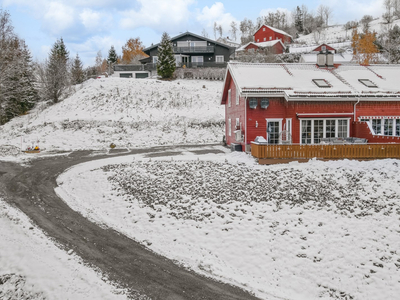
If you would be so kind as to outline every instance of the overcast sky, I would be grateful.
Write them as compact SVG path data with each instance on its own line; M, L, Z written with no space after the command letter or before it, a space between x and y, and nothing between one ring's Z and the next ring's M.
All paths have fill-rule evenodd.
M213 25L214 21L223 26L225 35L228 35L229 25L233 20L238 23L246 17L255 21L257 17L271 11L281 10L291 12L298 5L306 5L310 11L315 11L319 4L327 5L333 9L333 18L331 24L342 24L348 21L359 19L366 13L378 18L383 12L383 0L310 0L300 1L288 0L284 1L280 0L224 0L218 1L196 0L0 0L0 7L10 12L12 20L16 33L26 41L35 59L41 60L48 56L49 50L57 39L62 37L72 57L78 53L86 65L93 65L97 53L100 49L104 58L108 55L108 51L113 44L118 54L122 54L121 48L129 38L139 37L146 46L160 42L162 32L167 31L171 37L187 31L201 35L204 28L213 39Z

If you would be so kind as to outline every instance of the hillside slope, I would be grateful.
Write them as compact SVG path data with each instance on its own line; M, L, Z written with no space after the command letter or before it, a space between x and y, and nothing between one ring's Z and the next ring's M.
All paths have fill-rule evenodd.
M2 145L12 145L24 149L28 146L39 144L41 149L54 150L103 149L114 143L119 147L142 147L155 145L195 143L213 143L221 141L224 133L224 107L220 105L222 83L213 81L181 80L167 82L152 79L144 80L113 78L90 80L78 87L76 92L68 98L58 104L47 106L43 104L32 111L28 115L19 117L0 127L0 140Z

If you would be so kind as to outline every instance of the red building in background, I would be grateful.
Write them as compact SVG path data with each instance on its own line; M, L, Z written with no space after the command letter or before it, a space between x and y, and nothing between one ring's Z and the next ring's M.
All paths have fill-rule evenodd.
M264 42L258 43L250 42L236 50L236 52L247 51L257 51L262 50L266 51L271 54L281 54L285 52L286 48L284 44L283 44L281 40L273 40L275 41Z
M271 144L279 144L284 140L294 144L319 144L323 138L364 138L373 143L400 143L400 87L398 83L400 76L400 67L391 65L362 66L358 65L336 65L332 68L310 64L266 64L228 63L221 104L225 106L226 136L227 144L237 143L242 145L243 150L258 136L262 136Z
M281 30L266 25L262 25L256 32L254 35L254 41L255 43L268 42L266 41L280 40L284 43L291 43L292 41L292 36L285 32Z

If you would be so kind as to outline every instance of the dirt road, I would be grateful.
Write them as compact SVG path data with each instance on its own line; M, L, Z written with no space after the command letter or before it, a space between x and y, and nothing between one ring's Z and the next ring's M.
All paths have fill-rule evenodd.
M148 250L140 244L111 229L103 228L89 221L66 205L54 192L58 175L71 166L87 161L109 157L105 155L92 156L90 151L79 151L69 155L44 158L33 160L29 166L22 166L18 164L7 162L0 162L0 195L9 203L17 207L28 216L39 227L66 250L72 249L87 263L99 269L113 282L129 290L129 296L133 299L181 300L185 299L234 300L258 299L238 288L212 280L180 267L169 260ZM115 153L114 155L122 155L144 153L157 155L153 153L166 150L159 146L158 148L133 150L128 153ZM204 151L199 147L198 151Z

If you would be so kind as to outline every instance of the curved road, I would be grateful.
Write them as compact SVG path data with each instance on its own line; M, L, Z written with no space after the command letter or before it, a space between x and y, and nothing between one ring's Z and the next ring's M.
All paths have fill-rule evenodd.
M109 228L102 228L88 220L65 204L55 193L56 179L64 170L76 164L102 158L110 157L110 155L102 155L92 156L90 151L79 151L66 156L39 158L31 162L29 166L22 166L16 163L0 162L0 195L9 203L17 207L23 212L50 237L67 250L72 249L87 263L101 270L108 278L119 286L128 289L130 298L136 299L144 295L152 299L169 300L197 299L220 300L248 300L259 299L236 287L215 281L178 266L168 259L150 251L140 244ZM111 156L145 153L156 156L155 152L166 151L162 146L157 148L133 150L129 152L117 153ZM199 153L204 150L199 149Z

